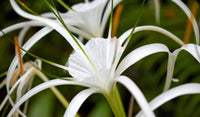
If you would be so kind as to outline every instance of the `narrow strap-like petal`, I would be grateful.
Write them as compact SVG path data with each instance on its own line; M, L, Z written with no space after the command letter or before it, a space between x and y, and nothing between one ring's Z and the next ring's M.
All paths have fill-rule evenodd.
M180 48L175 50L172 54L170 52L169 55L168 65L167 72L167 76L165 85L164 90L165 91L169 89L170 87L173 76L173 73L176 59L179 53L183 50L187 51L188 52L200 63L200 46L199 46L195 44L188 44L184 45Z
M23 42L25 38L24 38L30 28L30 26L26 26L19 32L18 37L18 41L20 46L22 46Z
M160 27L154 26L139 26L135 28L134 33L138 33L137 32L150 30L151 31L155 31L165 35L169 37L176 42L181 45L184 45L184 42L172 33ZM127 39L130 34L132 30L133 29L129 29L129 30L122 34L119 38L119 39L121 43L122 45L126 39Z
M175 98L183 95L194 94L200 94L200 84L198 83L189 83L187 84L183 84L185 85L178 86L167 91L161 94L151 101L150 104L151 109L154 110L158 108L158 107L171 100ZM144 115L142 114L144 114L141 110L141 112L137 114L137 117L143 117Z
M173 53L174 57L177 57L180 51L184 50L188 52L200 63L200 46L195 44L187 44L181 47L182 48L176 49Z
M145 98L143 94L138 87L132 80L125 76L121 76L116 79L117 81L118 82L125 86L130 92L134 97L141 108L145 113L146 116L149 117L155 117L155 116L151 108L150 107L150 106Z
M69 105L65 112L64 117L74 117L77 113L79 109L85 100L91 95L98 92L100 90L96 89L90 88L92 89L86 89L77 94L72 100Z
M134 50L125 57L120 63L116 71L116 75L118 76L123 72L129 67L143 58L152 54L160 52L169 52L169 50L165 45L161 44L148 44L150 45L146 45L138 48Z
M3 36L5 34L1 33L4 32L4 33L8 33L15 30L28 26L44 26L45 24L41 22L33 21L25 21L27 22L23 22L12 25L2 30L2 32L1 32L0 31L0 36Z
M19 108L22 103L23 103L31 97L36 94L46 89L54 86L65 85L77 85L84 86L83 84L76 82L72 81L68 81L59 79L55 79L55 80L48 81L39 85L35 87L29 91L23 96L18 100L20 101L17 101L17 102L13 107L10 112L9 111L8 117L11 117L14 112Z
M81 47L83 46L82 43L80 43L78 39L76 39L74 40L67 30L58 22L54 20L49 19L42 17L36 16L28 13L22 10L18 5L15 0L10 0L10 2L13 8L17 13L23 17L34 20L41 22L47 25L48 26L49 26L55 30L64 37L73 48L74 49L77 51L80 50L80 45Z
M163 91L165 91L169 89L173 78L174 69L175 65L176 57L174 57L172 53L170 53L168 54L168 58L167 73L165 85Z
M24 79L31 73L33 69L29 69L23 76L18 79L12 87L10 91L10 93L9 91L6 97L5 97L0 106L0 110L4 107L7 101L9 100L9 101L12 107L13 105L14 107L14 102L11 98L10 96L16 88L20 83L22 80L23 82L23 78ZM23 114L19 109L18 112L20 115L24 115Z
M180 0L171 0L180 7L185 13L190 20L191 18L191 12L189 8ZM199 30L197 22L195 18L194 17L193 21L191 21L193 25L193 28L195 35L197 45L199 45Z

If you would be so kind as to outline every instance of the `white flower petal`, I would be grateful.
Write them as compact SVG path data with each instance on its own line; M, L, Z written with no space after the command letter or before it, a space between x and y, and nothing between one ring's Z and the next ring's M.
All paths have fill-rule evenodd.
M80 51L80 46L83 46L81 42L80 43L78 39L76 39L74 40L66 29L58 22L54 20L49 19L42 17L36 16L28 13L22 10L17 4L15 0L10 0L10 2L13 8L17 13L23 17L34 20L41 22L45 24L55 30L65 38L74 49L78 51L79 49Z
M169 50L165 45L161 44L148 44L150 45L146 45L138 48L134 50L125 57L120 63L116 71L116 76L118 76L123 72L129 67L143 58L152 54L160 52L169 52Z
M172 81L174 70L176 57L175 59L172 53L170 53L168 54L168 58L167 73L165 85L163 91L165 91L169 89Z
M64 117L75 117L75 116L77 113L79 109L85 100L91 95L98 92L100 90L96 89L90 88L92 89L86 89L77 94L71 101L68 107L65 112Z
M180 48L175 50L172 54L170 52L169 54L169 58L167 72L167 76L165 85L164 90L165 91L169 89L170 87L173 76L173 73L176 59L179 53L183 50L187 51L188 52L200 63L200 46L199 46L195 44L188 44L184 45Z
M33 68L30 68L27 72L30 70L31 71L27 76L22 79L22 83L21 81L17 89L16 94L17 94L16 97L16 101L24 94L24 87L27 87L27 85L33 84L32 83L33 77L34 75L33 70L36 68L32 67ZM28 88L25 88L26 89Z
M20 83L21 82L30 74L31 74L32 70L33 69L31 69L27 71L23 76L18 79L12 87L10 91L10 93L9 91L6 97L5 97L1 104L0 109L1 110L9 99L11 105L13 106L14 104L14 102L10 96L16 88ZM21 113L22 113L22 112L21 111Z
M200 94L200 84L198 83L189 83L187 84L181 85L171 89L161 94L155 98L150 102L151 109L154 110L158 108L158 107L171 100L175 98L183 95L194 94ZM141 112L137 114L137 117L141 117L143 116L143 112Z
M22 74L24 75L20 77L15 83L12 87L10 91L9 93L8 91L8 98L10 102L10 103L13 107L14 103L14 102L10 96L11 94L20 83L24 81L23 80L27 78L33 71L33 67L32 69L29 69L26 73Z
M12 25L2 30L4 33L8 33L15 30L28 26L43 26L45 25L41 22L33 21L26 21L28 22L23 22ZM4 35L1 31L0 34L0 36L3 36Z
M106 5L106 0L96 0L86 3L80 3L76 4L71 8L75 11L71 11L67 12L63 18L69 26L74 27L69 29L73 32L76 33L78 33L75 31L77 30L82 31L86 32L85 33L89 34L89 37L86 37L84 38L91 39L91 37L101 37L103 32L103 30L100 30L101 25L101 21L102 15L104 8ZM77 29L76 30L72 30L75 29ZM84 36L83 34L82 36Z
M93 35L89 32L87 32L78 28L74 27L70 25L69 24L68 22L67 25L70 30L70 31L82 36L87 39L91 39L93 37L95 36L91 36Z
M40 92L41 92L41 91L54 86L63 85L75 85L86 86L81 83L76 82L72 81L63 80L59 79L55 79L55 80L48 81L37 86L32 89L25 94L25 95L21 97L19 101L17 101L17 102L13 107L10 112L9 111L8 117L11 117L14 112L19 108L22 103L23 103L28 99L34 95Z
M8 93L1 105L1 108L3 108L5 101L6 103L8 99L9 101L9 102L13 107L14 105L15 104L13 100L10 96L16 88L22 81L23 83L24 78L25 79L32 73L33 69L29 69L23 76L18 79L12 87L10 91ZM20 110L16 110L18 111L20 115L24 115Z
M0 105L0 111L2 111L3 107L4 107L8 100L8 96L6 96L3 100Z
M108 91L110 88L110 81L112 81L113 80L114 72L118 63L120 57L121 57L123 49L120 44L119 42L120 41L115 38L109 39L111 38L106 39L100 38L94 38L90 40L89 40L84 47L87 54L91 61L94 66L91 65L91 64L85 56L80 52L76 52L70 55L69 60L69 71L70 75L74 77L77 80L91 85L91 87L98 87L103 89L101 90L105 90Z
M26 34L30 28L31 27L27 26L23 28L18 35L18 41L20 46L22 46L24 38Z
M180 48L174 51L173 54L175 58L177 57L180 51L184 50L188 52L200 63L200 46L195 44L187 44L185 45L184 45Z
M69 26L70 30L75 33L85 37L85 38L90 39L93 37L102 37L105 26L110 14L111 10L111 0L110 1L104 0L94 0L90 2L81 3L73 5L72 8L75 11L70 11L64 14L63 17L63 18L68 26ZM122 0L114 0L114 4L113 7L114 7Z
M184 42L172 33L160 27L154 26L139 26L135 28L134 33L136 33L140 31L148 31L146 30L155 31L161 33L169 37L170 37L170 39L174 40L176 42L181 45L184 45ZM129 29L129 30L122 34L119 38L119 39L121 43L122 45L126 39L127 39L130 34L132 30L133 29Z
M149 117L155 117L154 113L153 112L148 103L143 94L135 83L127 77L125 76L121 76L115 80L120 83L126 87L134 97L141 108L145 113L146 116Z
M171 0L176 4L184 11L188 18L189 19L191 20L191 12L189 8L180 0ZM199 30L197 22L195 18L194 17L193 21L191 21L193 25L193 29L195 34L196 40L197 45L199 45Z

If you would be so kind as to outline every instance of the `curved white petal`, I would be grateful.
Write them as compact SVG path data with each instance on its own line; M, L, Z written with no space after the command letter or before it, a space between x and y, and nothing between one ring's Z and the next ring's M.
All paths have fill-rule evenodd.
M170 52L169 55L168 65L167 72L167 76L165 85L164 90L165 91L169 89L170 87L173 76L173 73L176 59L179 53L183 50L187 51L188 52L200 63L200 46L199 46L195 44L188 44L184 45L180 48L175 50L172 54Z
M27 26L23 28L18 35L18 41L20 46L22 46L24 38L26 34L30 28L31 27Z
M138 61L145 57L155 53L162 52L169 52L169 50L165 45L161 44L148 44L150 45L146 45L138 48L129 53L120 63L116 71L116 76L118 76L123 72L129 67Z
M20 77L15 83L10 90L10 92L8 92L8 98L10 102L10 103L13 107L14 104L14 101L12 100L10 96L12 93L21 82L23 82L23 80L27 78L33 71L33 68L29 69L25 74L24 72L23 76Z
M80 51L80 46L83 46L81 42L78 41L80 40L76 39L74 40L67 30L58 22L54 20L49 19L42 17L36 16L28 13L22 10L17 4L15 0L10 0L10 2L13 8L17 13L23 17L34 20L41 22L47 25L48 26L49 26L55 30L64 37L73 48L78 51L79 49Z
M144 112L147 117L155 117L154 113L153 112L148 103L143 94L135 83L127 77L125 76L121 76L117 78L116 81L120 83L126 87L134 97L141 108Z
M65 112L64 117L75 117L75 116L77 113L79 109L85 100L91 95L98 92L100 90L96 89L90 88L92 89L86 89L78 93L71 101L68 107Z
M169 89L172 81L173 80L173 76L175 64L176 58L175 59L172 53L170 53L168 54L168 58L167 73L165 85L163 91L165 91Z
M34 68L30 68L31 72L32 73L29 73L25 78L24 76L24 80L23 78L21 83L20 81L20 85L19 83L16 93L17 94L16 97L16 101L23 95L24 91L24 87L26 87L25 89L27 90L27 86L32 84L34 73L33 73L35 68L33 67Z
M175 98L183 95L194 94L200 94L200 84L198 83L189 83L187 84L181 85L171 89L161 94L155 98L149 103L152 110L154 110L158 108L158 107L171 100ZM137 117L139 117L143 116L143 113L141 112L137 114Z
M191 16L192 14L189 8L180 0L171 0L180 7L185 13L190 20L191 20ZM196 40L197 45L199 45L199 30L197 22L195 18L194 17L193 21L191 21L193 25L193 29L195 34Z
M32 70L28 70L23 76L18 79L12 87L10 91L6 97L4 99L1 104L0 109L1 110L4 106L8 100L8 99L9 99L10 103L13 107L14 104L14 102L10 97L10 100L9 98L10 96L12 93L23 79L25 78L23 77L28 77L26 76L32 72Z
M8 100L8 96L6 96L3 100L0 105L0 110L1 112L3 108Z
M23 96L21 97L19 101L17 101L17 102L13 107L10 112L9 111L8 117L11 117L14 112L19 108L22 103L23 103L28 99L34 95L40 92L41 92L41 91L54 86L63 85L76 85L85 86L84 84L72 81L63 80L59 79L55 79L55 80L48 81L39 85L35 87L29 91Z
M8 33L15 30L28 26L44 26L44 23L35 21L25 21L27 22L23 22L12 25L2 30L4 33ZM3 36L4 35L1 31L0 34L0 36Z
M8 99L9 101L9 102L13 107L15 103L14 102L10 96L19 84L30 75L33 70L34 69L29 69L24 75L17 80L8 93L1 105L0 110L2 109L4 105L7 101ZM20 110L16 110L20 113L18 114L24 115Z
M160 27L154 26L139 26L135 28L134 33L136 33L140 31L148 31L146 30L155 31L165 35L169 37L176 42L181 45L184 45L184 42L172 33ZM126 39L127 39L130 34L132 30L133 29L129 29L129 30L122 34L119 38L119 39L121 43L122 45Z
M173 52L173 56L176 58L178 55L180 51L184 50L188 52L200 63L200 46L195 44L187 44L181 47L182 48L177 49Z

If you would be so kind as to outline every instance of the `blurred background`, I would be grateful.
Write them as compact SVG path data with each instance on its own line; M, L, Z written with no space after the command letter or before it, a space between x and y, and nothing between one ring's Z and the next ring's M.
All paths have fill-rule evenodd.
M125 75L131 78L141 89L148 101L151 100L162 92L165 82L168 57L167 53L159 53L147 57L133 65L123 73ZM156 23L155 18L155 12L153 0L146 0L146 4L145 4L141 19L138 24L139 26L146 25L154 25L159 26L168 30L180 38L183 39L185 35L186 26L188 19L183 11L179 7L169 0L161 0L160 23ZM65 64L72 50L70 46L63 37L58 34L57 32L53 31L32 47L30 51L38 56L60 64ZM175 99L165 104L156 110L154 111L158 117L200 117L200 95L187 95ZM50 90L46 90L30 98L30 101L28 111L28 117L60 117L64 114L65 110L61 104L56 98ZM171 87L174 87L178 85L192 82L199 83L200 81L200 65L189 53L182 51L178 57L176 63L173 77L179 79L179 82L173 82ZM124 56L134 49L143 45L153 43L162 43L167 45L171 51L172 51L180 47L177 43L173 41L169 38L159 33L150 31L145 31L134 34L129 45L125 52ZM104 97L99 94L93 95L84 103L79 111L80 117L112 117L113 115L111 110ZM142 0L123 0L124 9L121 16L117 33L117 38L126 31L134 26L138 16L139 16L139 10L142 4ZM0 29L2 29L19 22L26 21L28 20L21 17L15 13L8 0L2 0L0 6L1 15L0 18ZM0 41L0 74L7 70L15 54L15 49L14 45L1 36ZM49 11L43 1L39 0L21 0L34 11L40 14ZM59 86L58 88L69 101L80 91L85 87L71 86ZM118 85L123 102L126 113L128 113L128 109L130 98L130 94L122 85ZM44 63L42 68L46 71L57 76L68 76L68 73ZM25 38L24 42L41 28L39 27L34 27L29 30ZM83 0L63 0L70 6L79 2L83 2ZM3 87L0 94L0 101L2 101L6 94L6 89ZM183 0L191 10L194 0ZM9 37L12 38L19 34L19 29L8 34ZM133 111L134 116L140 109L136 102L134 104ZM39 78L35 77L33 87L43 82ZM24 58L24 62L36 59L26 54ZM55 2L60 12L67 12L64 8L56 2ZM198 24L200 24L200 10L198 9L196 17ZM192 32L190 39L190 43L195 43L194 33ZM6 77L4 76L0 78L0 82ZM52 77L48 78L52 80Z

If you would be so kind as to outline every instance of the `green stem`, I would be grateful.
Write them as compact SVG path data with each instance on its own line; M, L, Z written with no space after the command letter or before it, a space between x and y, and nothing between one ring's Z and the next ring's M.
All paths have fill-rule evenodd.
M4 72L0 74L0 78L1 78L7 75L7 71Z
M62 1L63 0L57 0L57 2L59 2L65 9L73 11L73 9Z
M116 117L126 117L126 116L123 106L119 92L117 87L115 88L114 89L114 90L110 92L111 93L106 95L105 93L104 95L106 98L115 116Z

